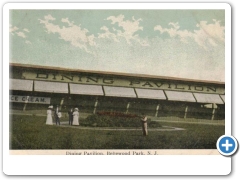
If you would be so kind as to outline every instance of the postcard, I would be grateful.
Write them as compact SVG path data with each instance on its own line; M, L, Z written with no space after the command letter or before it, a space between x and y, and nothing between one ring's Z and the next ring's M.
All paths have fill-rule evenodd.
M4 173L10 175L175 175L228 175L231 171L231 155L237 151L237 140L231 136L231 7L225 3L56 3L6 3L3 8L4 66L3 73L7 74L4 80L4 114L9 120L3 122L4 146ZM147 165L149 166L146 171L141 169Z

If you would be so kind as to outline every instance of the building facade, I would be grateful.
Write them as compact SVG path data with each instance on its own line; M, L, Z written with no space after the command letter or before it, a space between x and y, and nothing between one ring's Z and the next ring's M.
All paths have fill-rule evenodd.
M139 114L143 112L150 116L162 118L193 118L198 119L221 120L225 120L225 82L204 81L178 78L134 74L118 73L78 70L40 66L17 64L10 64L10 88L9 86L10 94L9 100L11 109L24 111L35 110L45 112L49 105L58 106L63 111L67 111L72 107L78 107L81 113L86 113L93 114L104 111L119 112Z

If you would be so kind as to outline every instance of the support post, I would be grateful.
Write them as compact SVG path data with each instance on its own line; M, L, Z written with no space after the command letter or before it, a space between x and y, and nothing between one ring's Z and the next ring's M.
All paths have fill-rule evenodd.
M95 103L93 113L94 115L96 112L97 107L98 103L98 99L97 97Z
M159 103L156 108L155 118L156 117L158 116L158 113L160 105Z
M127 114L130 106L130 102L128 102L126 109L126 114Z
M23 107L23 111L25 111L27 106L27 103L25 103Z
M215 112L215 108L213 108L211 120L214 120Z
M60 102L60 105L59 109L60 111L64 102L64 98L62 98Z
M184 119L186 119L187 118L188 106L186 106L184 115Z
M25 111L28 103L28 101L26 100L23 107L23 111ZM29 96L27 96L27 99L29 99Z
M213 111L212 109L212 115L211 120L214 120L215 115L215 111L217 107L217 105L213 103L212 106Z

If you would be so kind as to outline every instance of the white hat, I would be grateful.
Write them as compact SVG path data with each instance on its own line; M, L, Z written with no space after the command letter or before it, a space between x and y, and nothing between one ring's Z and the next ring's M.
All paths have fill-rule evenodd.
M74 111L78 111L78 108L74 108Z
M53 108L53 107L52 105L47 108L51 109Z

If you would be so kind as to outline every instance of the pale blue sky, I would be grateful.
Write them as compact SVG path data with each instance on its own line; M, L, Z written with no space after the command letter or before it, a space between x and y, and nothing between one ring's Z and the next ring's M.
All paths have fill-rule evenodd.
M10 62L78 69L134 73L187 78L206 80L225 81L225 15L224 10L10 10Z

